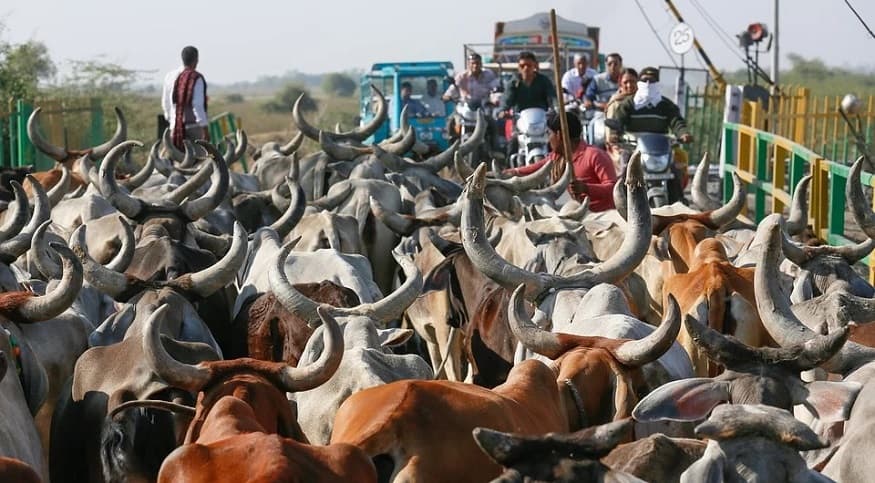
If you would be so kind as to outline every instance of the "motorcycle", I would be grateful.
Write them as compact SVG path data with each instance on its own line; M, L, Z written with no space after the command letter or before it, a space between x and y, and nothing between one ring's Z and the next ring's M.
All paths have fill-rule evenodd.
M684 201L681 181L678 177L676 171L672 169L674 163L673 150L673 137L667 134L655 133L627 133L626 136L635 151L640 152L649 203L651 207L660 207L680 201Z
M546 110L539 108L529 108L520 111L516 120L514 134L516 138L518 147L515 153L511 153L509 157L509 167L519 167L537 162L544 158L548 153L548 142Z
M484 105L480 101L459 101L456 105L455 110L457 121L458 136L461 143L465 143L475 132L479 111L483 111L487 122L492 122L492 105L488 103ZM469 154L467 161L470 166L475 167L482 162L488 161L491 157L491 140L487 129L487 138L480 144L479 148Z

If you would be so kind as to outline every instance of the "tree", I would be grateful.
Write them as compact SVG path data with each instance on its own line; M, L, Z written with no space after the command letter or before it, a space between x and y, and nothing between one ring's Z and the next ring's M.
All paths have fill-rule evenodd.
M310 112L318 110L318 104L312 97L306 87L296 83L287 84L276 94L274 98L263 105L263 109L269 112L288 112L301 95L305 94L300 107L302 112Z
M15 98L34 99L38 92L39 81L50 79L56 72L55 66L48 54L48 50L44 43L32 40L22 44L12 44L0 39L0 100L3 107L8 99ZM0 35L5 28L0 23Z
M347 75L340 73L332 73L324 75L322 83L322 89L326 94L339 96L342 97L350 97L355 92L357 85L353 79Z

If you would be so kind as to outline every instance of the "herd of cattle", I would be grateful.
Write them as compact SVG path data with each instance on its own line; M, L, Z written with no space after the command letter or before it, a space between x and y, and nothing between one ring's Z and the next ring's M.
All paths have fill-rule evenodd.
M109 142L78 151L53 145L39 133L40 108L29 119L28 133L35 147L59 162L54 170L31 174L7 168L1 175L0 245L0 481L50 482L415 482L557 481L616 482L866 482L875 478L875 364L875 334L863 324L875 319L875 289L851 267L875 249L875 218L860 186L860 162L851 168L846 199L868 240L852 246L830 247L807 231L807 178L797 187L788 219L773 214L754 227L736 221L747 200L738 176L731 201L720 204L706 194L707 156L692 183L693 209L680 205L649 209L639 158L632 158L613 191L617 210L594 214L565 195L572 169L551 180L552 165L528 176L509 178L465 163L486 133L482 116L472 139L426 159L404 156L422 148L409 125L381 144L362 144L387 117L385 100L372 123L349 131L321 131L292 109L299 134L287 144L271 142L254 149L240 131L217 147L201 140L177 150L165 135L147 154L139 141L127 140L124 115L117 109L118 127ZM245 153L256 161L251 175L228 169ZM295 155L305 136L319 142L323 150L302 157Z

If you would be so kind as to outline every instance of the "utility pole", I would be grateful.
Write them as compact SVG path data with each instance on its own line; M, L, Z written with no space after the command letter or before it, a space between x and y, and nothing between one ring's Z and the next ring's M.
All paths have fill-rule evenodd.
M772 46L771 77L773 84L773 91L779 84L779 0L774 0L774 12L772 38Z

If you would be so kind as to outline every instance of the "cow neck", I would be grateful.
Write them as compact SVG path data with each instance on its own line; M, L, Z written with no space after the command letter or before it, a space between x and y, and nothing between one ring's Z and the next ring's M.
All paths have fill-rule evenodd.
M583 429L587 427L588 421L582 396L578 388L571 379L566 378L562 381L567 387L574 405L578 419L578 424L576 429L571 425L569 425L569 432L572 432Z

